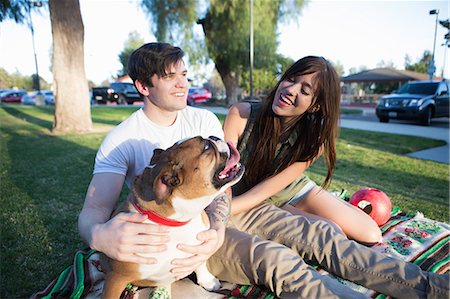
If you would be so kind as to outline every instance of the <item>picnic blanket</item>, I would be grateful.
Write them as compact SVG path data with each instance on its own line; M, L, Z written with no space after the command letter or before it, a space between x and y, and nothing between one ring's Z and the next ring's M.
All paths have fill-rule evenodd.
M449 255L450 243L450 225L426 218L421 213L409 214L404 213L397 209L393 209L390 220L381 228L383 235L383 241L372 247L373 249L418 265L424 270L437 273L447 273L450 269L450 259ZM87 249L76 252L73 264L66 269L42 291L33 294L31 298L100 298L105 274L101 271L98 251ZM208 292L192 282L188 277L173 284L172 293L172 298L259 298L266 299L277 298L274 294L262 286L256 286L238 285L224 282L222 289L217 292ZM164 290L147 288L138 288L129 284L122 294L122 299L154 298L165 298ZM386 296L335 276L322 269L315 267L322 275L329 275L351 288L374 298L386 298Z

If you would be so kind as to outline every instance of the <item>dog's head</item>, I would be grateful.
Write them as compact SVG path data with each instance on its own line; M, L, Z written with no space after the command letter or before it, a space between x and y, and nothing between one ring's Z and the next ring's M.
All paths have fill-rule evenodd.
M137 177L134 183L134 191L136 196L141 200L148 201L155 200L157 204L162 204L163 202L170 201L175 198L185 200L214 197L239 181L244 173L244 168L239 162L240 157L238 152L233 145L213 136L205 139L198 136L177 143L166 150L155 149L150 163L141 176Z

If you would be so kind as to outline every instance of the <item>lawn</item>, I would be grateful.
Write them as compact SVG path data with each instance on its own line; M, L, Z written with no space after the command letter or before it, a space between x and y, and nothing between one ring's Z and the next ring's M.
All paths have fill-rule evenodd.
M124 119L138 107L111 108L107 107L96 107L91 110L95 128L93 133L78 135L54 135L50 132L53 116L53 108L11 106L0 106L0 140L1 260L1 298L24 298L43 288L72 262L74 252L84 246L77 233L77 216L82 206L86 190L90 180L96 151L107 131ZM423 138L376 133L347 129L342 129L338 142L338 161L330 191L345 189L352 193L363 187L375 187L387 193L394 205L407 212L421 211L426 217L448 222L449 168L446 164L409 158L404 154L432 147L442 145L442 142ZM320 184L326 171L320 158L308 171L308 175Z

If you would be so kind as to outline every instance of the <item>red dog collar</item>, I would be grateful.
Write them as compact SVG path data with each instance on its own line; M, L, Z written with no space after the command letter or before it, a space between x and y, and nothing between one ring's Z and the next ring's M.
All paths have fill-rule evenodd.
M186 221L178 221L164 217L152 211L142 209L135 200L134 196L131 202L135 208L138 212L147 216L149 220L162 225L174 227L177 227L185 225L191 221L191 219L190 219Z

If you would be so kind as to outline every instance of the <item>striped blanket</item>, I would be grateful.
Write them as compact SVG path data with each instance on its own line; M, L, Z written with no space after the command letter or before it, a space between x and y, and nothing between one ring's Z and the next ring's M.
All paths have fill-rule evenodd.
M450 244L450 225L425 218L421 213L411 214L406 214L394 208L389 221L381 229L383 233L383 241L374 246L373 249L419 265L423 270L439 273L444 273L450 270L449 248ZM33 294L32 298L99 298L102 290L104 275L99 266L98 252L87 249L78 251L75 255L74 263L65 270L51 283L43 291ZM173 297L177 299L177 293L184 298L259 298L269 299L275 298L275 295L263 287L257 286L245 286L226 283L219 293L211 293L207 292L186 278L174 284ZM122 294L122 299L151 298L165 298L161 290L142 289L129 285ZM386 298L386 296L335 276L334 278L351 288L375 298ZM319 272L324 275L333 275L318 267Z

